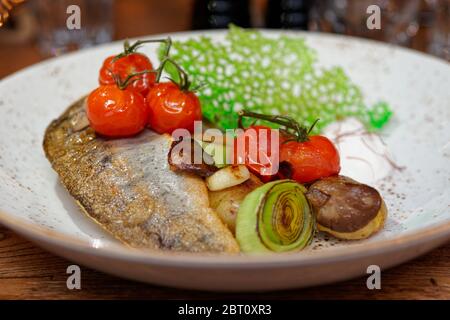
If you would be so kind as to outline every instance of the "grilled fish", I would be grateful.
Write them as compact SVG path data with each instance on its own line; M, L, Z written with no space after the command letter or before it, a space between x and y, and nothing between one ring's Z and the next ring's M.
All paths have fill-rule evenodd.
M137 136L124 139L107 139L97 136L88 125L85 113L85 99L81 99L67 110L61 117L51 123L45 132L44 149L47 157L58 174L62 183L87 214L118 239L131 246L159 250L222 253L235 253L239 251L239 247L232 234L209 205L208 192L202 179L188 173L176 173L170 170L167 159L168 152L172 141L170 135L162 135L146 130Z

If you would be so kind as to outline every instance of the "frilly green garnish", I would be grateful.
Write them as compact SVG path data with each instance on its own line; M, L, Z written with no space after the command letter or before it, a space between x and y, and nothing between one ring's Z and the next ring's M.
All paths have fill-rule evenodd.
M315 51L307 46L303 39L285 35L275 38L266 37L258 31L242 29L232 25L224 42L215 42L208 37L173 42L171 57L186 70L195 85L206 83L198 92L202 104L203 114L205 118L223 129L236 128L237 120L237 111L244 109L267 114L282 114L291 116L308 128L317 118L321 118L313 130L316 134L328 124L341 119L352 116L363 122L370 131L382 128L388 121L392 113L388 105L382 101L369 108L365 103L361 91L348 77L340 67L322 68L316 65L317 55ZM177 78L177 71L169 65L166 70L172 78ZM252 121L247 119L246 126ZM164 49L162 45L161 55Z

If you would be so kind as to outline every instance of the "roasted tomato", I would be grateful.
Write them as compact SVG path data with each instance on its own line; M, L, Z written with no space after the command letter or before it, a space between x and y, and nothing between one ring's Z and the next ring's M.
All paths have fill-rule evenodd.
M290 141L280 144L280 163L289 163L291 171L291 178L301 183L312 182L319 179L338 174L340 170L340 159L338 151L332 142L326 137L318 135L308 136L308 138L305 142Z
M99 83L102 85L108 85L115 84L118 80L122 82L126 80L128 76L145 71L153 71L153 66L149 59L146 55L139 53L130 53L116 59L116 56L109 56L104 62L99 74ZM147 95L150 87L155 83L156 75L155 71L134 76L135 80L130 83L129 87L139 92L144 96ZM118 76L118 79L113 78Z
M150 112L149 125L153 130L161 134L166 133L171 134L176 128L183 128L193 132L194 128L194 121L198 121L202 120L202 114L201 105L199 100L195 93L187 89L183 90L180 86L172 82L165 82L161 83L157 83L150 89L146 100L148 108Z
M245 164L249 169L252 172L260 177L262 181L266 182L272 179L277 172L278 168L277 162L279 161L279 145L280 137L278 131L262 125L255 125L249 127L243 131L242 135L235 138L234 148L235 162L237 164Z
M102 85L89 94L87 101L87 114L91 127L98 133L104 136L111 137L123 137L135 135L144 129L148 121L149 112L142 95L134 90L126 89L122 89L115 85Z
M310 136L310 133L319 119L316 120L309 129L302 126L296 120L289 116L283 115L267 115L244 110L239 111L239 126L242 127L242 118L245 117L266 121L280 125L281 132L278 136L279 149L272 147L268 149L274 152L279 152L279 157L271 157L279 160L279 166L270 166L272 170L268 170L266 166L260 166L260 159L255 159L245 154L245 162L250 169L263 177L268 175L272 179L276 178L283 179L293 179L301 183L311 182L326 177L338 174L340 170L340 159L338 151L330 140L323 136L316 135ZM268 157L268 155L261 151L260 141L251 138L245 143L256 146L259 151L257 156ZM265 129L268 133L270 128L263 126L252 126L257 130ZM279 169L275 173L273 169Z

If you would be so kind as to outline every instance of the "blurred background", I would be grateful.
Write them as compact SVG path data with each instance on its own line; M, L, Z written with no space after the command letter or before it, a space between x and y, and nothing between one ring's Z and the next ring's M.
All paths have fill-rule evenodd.
M374 39L408 47L428 53L450 61L450 0L197 0L5 0L0 0L0 79L17 70L47 58L94 45L115 40L154 34L199 29L224 28L230 23L246 27L292 29L317 31L343 34ZM368 30L366 23L368 17L367 8L371 5L377 5L381 10L381 30ZM77 20L77 9L74 5L79 8L81 20ZM68 18L73 29L69 31L67 23ZM77 29L77 22L81 22L81 28Z

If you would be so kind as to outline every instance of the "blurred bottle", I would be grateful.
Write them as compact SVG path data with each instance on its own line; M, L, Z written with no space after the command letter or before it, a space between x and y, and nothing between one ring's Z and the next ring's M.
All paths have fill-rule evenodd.
M230 23L236 24L241 27L250 27L249 0L196 0L194 6L192 25L194 29L204 29L227 28Z
M266 18L266 26L269 28L300 29L305 30L308 28L309 12L311 6L312 0L269 0L267 9Z

